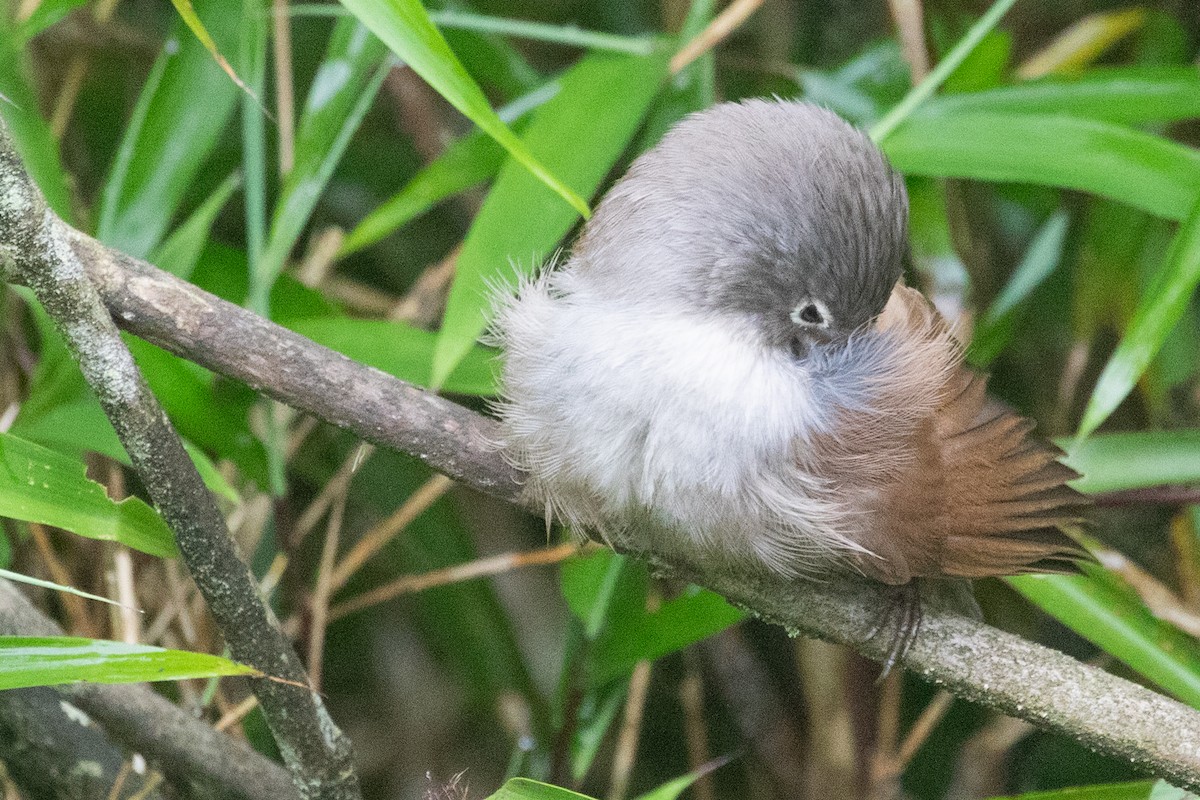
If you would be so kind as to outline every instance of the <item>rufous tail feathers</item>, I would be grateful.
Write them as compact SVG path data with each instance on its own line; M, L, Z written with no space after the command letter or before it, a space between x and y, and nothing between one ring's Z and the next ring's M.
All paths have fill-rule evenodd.
M930 363L916 374L897 377L902 381L941 381L931 403L932 411L919 418L909 408L892 444L908 455L902 468L887 479L878 495L875 531L865 543L878 557L860 557L857 564L866 574L889 583L904 583L914 577L955 577L974 578L1038 572L1068 572L1087 552L1061 529L1079 522L1087 499L1066 484L1079 475L1057 460L1064 454L1050 443L1029 436L1034 425L986 395L986 378L961 364L961 351L945 322L918 291L898 284L876 324L881 331L893 327L907 340L913 340ZM878 417L877 424L888 426L887 417ZM928 398L928 385L920 387Z

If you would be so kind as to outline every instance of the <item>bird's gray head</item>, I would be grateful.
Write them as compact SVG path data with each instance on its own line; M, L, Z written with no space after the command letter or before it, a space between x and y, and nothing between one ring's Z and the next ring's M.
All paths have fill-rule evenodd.
M907 201L903 183L870 139L829 111L799 102L755 100L722 104L684 119L654 148L641 156L603 201L575 247L576 267L608 292L630 303L669 303L678 309L734 315L747 320L768 346L788 348L801 357L815 344L841 340L879 314L901 273L907 233Z

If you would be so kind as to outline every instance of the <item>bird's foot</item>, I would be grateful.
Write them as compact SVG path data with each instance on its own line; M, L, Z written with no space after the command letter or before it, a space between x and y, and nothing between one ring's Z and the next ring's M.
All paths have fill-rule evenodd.
M887 588L887 602L865 640L870 641L886 631L890 631L890 640L886 658L883 663L877 682L882 682L890 673L893 667L906 657L920 630L922 619L921 593L916 579L907 583Z

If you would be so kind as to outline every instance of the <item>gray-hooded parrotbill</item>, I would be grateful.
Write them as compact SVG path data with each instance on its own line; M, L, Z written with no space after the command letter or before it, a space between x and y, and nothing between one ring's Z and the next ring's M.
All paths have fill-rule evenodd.
M1078 520L1081 497L1065 484L1077 475L1057 460L1060 451L1029 436L1032 424L985 396L985 379L964 366L961 346L923 295L899 282L908 239L905 185L869 138L830 112L805 103L756 100L722 104L686 118L638 160L604 198L564 263L527 281L499 307L493 331L505 350L500 411L508 453L529 473L527 490L553 517L635 549L683 553L692 562L711 569L764 569L783 576L822 577L853 571L894 586L924 577L976 577L1062 570L1082 551L1060 528Z

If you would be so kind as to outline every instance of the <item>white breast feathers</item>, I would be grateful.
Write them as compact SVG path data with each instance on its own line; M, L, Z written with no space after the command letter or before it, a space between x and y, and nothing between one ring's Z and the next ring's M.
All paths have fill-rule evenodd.
M751 329L694 314L672 314L595 297L567 270L548 273L524 285L498 308L492 336L507 352L498 411L504 428L506 453L530 474L526 490L556 518L642 550L684 551L702 563L735 564L753 562L789 576L819 572L846 554L863 551L846 537L847 516L834 487L803 467L805 443L830 430L832 409L821 399L821 386L795 359L757 343Z

